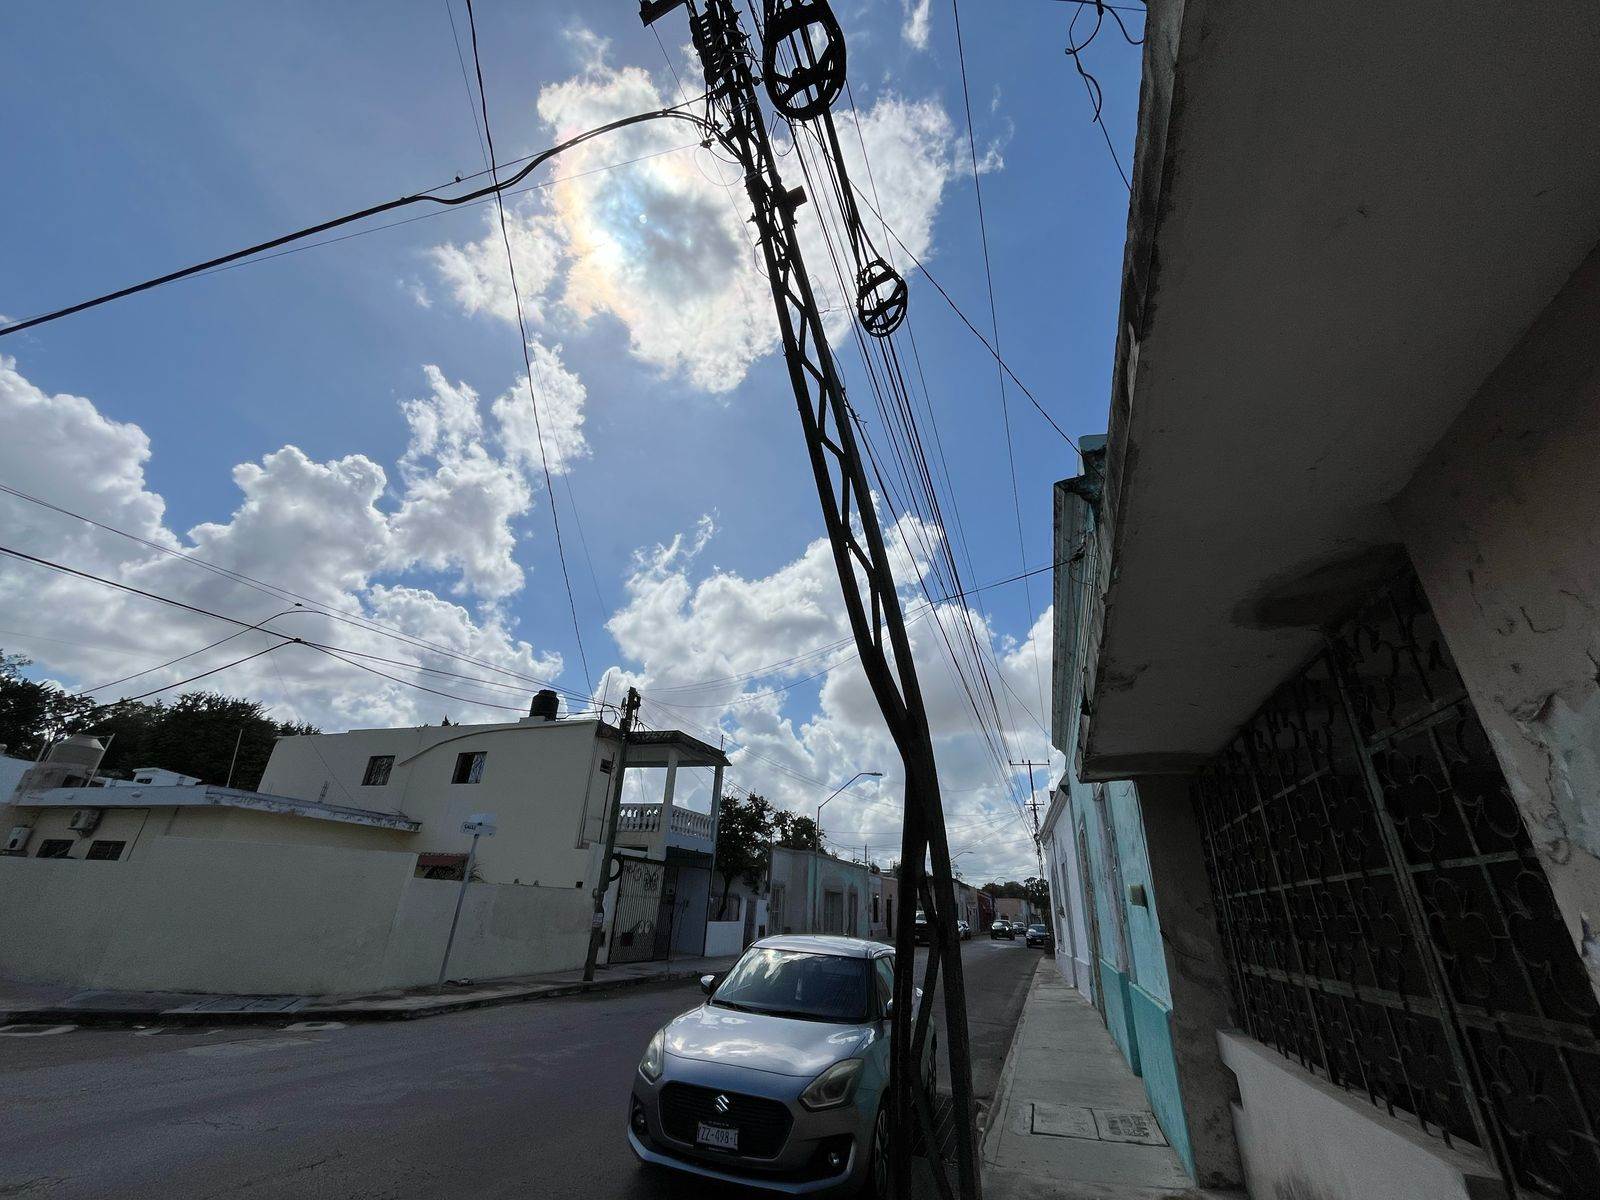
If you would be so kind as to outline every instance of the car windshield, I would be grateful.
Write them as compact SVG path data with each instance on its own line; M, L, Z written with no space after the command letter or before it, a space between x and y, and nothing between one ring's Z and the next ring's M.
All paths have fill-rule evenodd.
M1029 927L1029 932L1034 933L1044 933L1044 926L1040 924L1036 924Z
M869 1019L870 960L769 948L752 948L733 968L712 996L713 1005L738 1010L815 1020L856 1023Z

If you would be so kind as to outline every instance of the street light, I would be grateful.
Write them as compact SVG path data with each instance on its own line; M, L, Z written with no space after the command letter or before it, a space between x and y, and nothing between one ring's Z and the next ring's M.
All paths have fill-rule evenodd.
M883 774L881 771L871 770L867 771L859 771L844 784L818 805L816 823L819 843L820 845L822 829L821 824L821 812L827 803L847 789L857 780L864 777L874 777L881 778Z

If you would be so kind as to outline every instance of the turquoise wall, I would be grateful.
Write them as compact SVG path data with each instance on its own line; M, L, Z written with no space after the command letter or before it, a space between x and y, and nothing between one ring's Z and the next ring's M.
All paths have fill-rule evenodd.
M1141 1056L1137 1032L1130 1007L1129 984L1127 976L1102 958L1098 966L1108 1030L1136 1075L1140 1072Z
M1137 1045L1145 1090L1153 1111L1169 1141L1192 1176L1195 1168L1176 1070L1171 1023L1171 1008L1136 984L1130 984L1128 988L1130 1015Z

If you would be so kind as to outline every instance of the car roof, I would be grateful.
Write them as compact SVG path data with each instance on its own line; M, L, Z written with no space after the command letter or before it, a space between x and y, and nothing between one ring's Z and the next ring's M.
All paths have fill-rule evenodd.
M893 948L877 942L849 937L826 935L778 935L762 939L752 944L752 949L772 949L858 958L871 958L893 953Z

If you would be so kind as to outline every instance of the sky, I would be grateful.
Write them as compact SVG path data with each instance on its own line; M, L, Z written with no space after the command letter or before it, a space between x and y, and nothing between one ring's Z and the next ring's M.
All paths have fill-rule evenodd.
M539 168L505 201L539 424L494 204L403 210L281 252L0 339L0 544L203 609L351 651L340 658L18 559L0 561L0 648L32 658L31 674L109 702L222 668L191 685L257 698L277 717L327 729L517 718L542 680L576 713L640 688L645 722L727 745L730 783L807 814L857 771L880 771L829 803L822 824L831 843L886 864L898 855L903 774L853 651L766 284L735 172L680 122L656 121L595 139ZM257 5L15 2L0 20L0 107L9 117L0 193L0 315L12 322L360 208L481 172L486 164L464 0ZM1000 347L1007 364L1061 427L1074 436L1105 428L1128 195L1105 138L1130 165L1141 53L1109 25L1082 57L1104 91L1104 136L1066 47L1072 0L967 0L960 10L972 139L951 6L938 0L841 0L852 102L835 109L852 179L874 192L884 222L976 327L991 332L974 167L981 191ZM1028 771L995 763L925 601L928 545L957 538L964 585L987 585L1051 563L1051 484L1080 470L1074 450L1011 384L1003 406L994 358L919 269L894 248L910 287L909 327L941 462L946 530L894 522L895 498L879 496L935 738L954 864L970 882L1035 873L1024 815ZM699 94L682 11L646 30L632 1L480 0L474 10L496 160L523 157L601 123ZM1042 794L1063 763L1048 745L1049 571L964 599L999 682L1006 758L1053 761L1034 776ZM817 221L828 199L807 194L801 236L846 383L870 437L887 447ZM781 126L785 182L803 182ZM963 617L953 600L936 607L946 630Z

